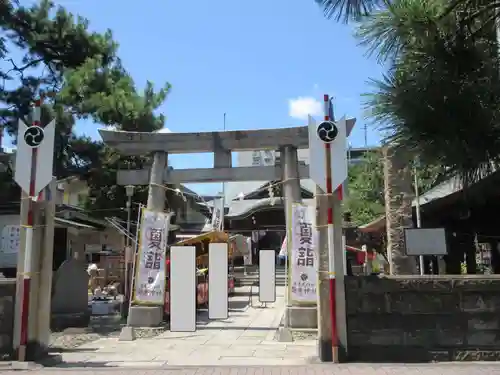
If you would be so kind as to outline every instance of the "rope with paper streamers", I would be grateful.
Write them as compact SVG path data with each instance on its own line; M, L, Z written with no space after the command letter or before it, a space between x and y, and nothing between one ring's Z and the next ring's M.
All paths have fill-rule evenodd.
M172 191L183 197L183 201L187 200L186 196L191 196L199 198L206 204L207 204L206 200L200 195L196 193L184 192L178 188L172 188L166 185L158 184L150 184L152 185L161 187L166 190ZM82 209L82 212L89 214L99 212L103 212L124 211L127 209L124 207L116 207L112 208L92 209ZM279 186L290 181L298 180L298 178L290 178L269 185L263 188L260 188L252 192L257 192L271 189ZM284 201L288 198L282 197L276 197L272 195L268 198L272 198ZM321 196L330 196L333 194L315 194L314 197ZM21 200L32 199L32 197L24 196L19 199ZM134 205L140 206L143 203L139 202L130 202ZM45 225L37 225L33 228L45 227ZM239 198L240 201L244 199ZM131 223L136 223L132 221ZM320 226L317 226L318 229Z
M275 205L274 204L274 199L278 199L286 202L287 198L285 197L275 197L273 189L286 183L292 181L300 180L300 178L287 178L289 179L282 180L258 189L251 192L253 193L268 190L269 196L272 200L271 202L271 206ZM182 197L183 201L186 202L186 195L200 198L207 205L208 205L204 198L200 195L196 193L184 192L178 188L172 188L166 185L153 183L152 182L151 186L157 186L167 190L175 192ZM333 196L339 193L335 191L331 193L314 194L314 198L319 197L328 197ZM314 228L319 229L327 228L329 226L327 225L315 225ZM238 196L239 200L242 201L244 200L244 194ZM293 202L296 203L301 203L299 202Z
M300 178L287 178L289 179L282 180L258 189L251 192L253 193L260 192L265 190L269 191L269 198L280 199L286 200L286 197L275 197L273 189L282 185L288 182L293 181L300 180ZM192 196L201 198L206 204L206 202L202 196L196 193L184 192L178 188L172 188L163 184L159 184L153 183L149 185L160 187L166 190L172 191L177 193L178 195L182 196L184 201L186 196ZM333 196L338 193L335 192L331 193L314 194L314 197L319 196ZM240 193L237 198L240 201L244 200L245 195L242 193Z
M166 190L172 191L180 195L185 203L188 196L199 198L208 206L207 201L200 195L196 193L192 193L182 190L178 188L172 188L166 185L160 184L151 184L151 185L160 187ZM294 181L300 178L291 178L279 181L269 185L263 188L260 188L252 192L258 192L266 190L270 191L270 190L280 186L290 181ZM86 209L81 210L85 213L92 214L90 213L103 212L124 211L127 209L123 207L117 207L113 208L93 209L90 210ZM288 199L284 197L275 197L274 192L268 197L272 199L285 201ZM333 196L333 194L314 194L314 197L325 196ZM130 202L134 205L140 205L143 203L137 202ZM23 200L28 199L33 199L26 196L19 199ZM238 198L240 201L244 200L244 195ZM315 226L315 228L321 228L327 226ZM34 227L44 227L44 225L38 225ZM300 203L299 201L294 203Z

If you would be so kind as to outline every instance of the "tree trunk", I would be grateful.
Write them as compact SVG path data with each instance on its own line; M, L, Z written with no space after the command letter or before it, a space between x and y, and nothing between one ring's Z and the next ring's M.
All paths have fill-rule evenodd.
M384 182L387 236L387 254L390 266L390 274L398 275L405 274L416 274L417 269L416 264L416 258L405 256L404 227L413 227L412 218L412 202L414 195L412 188L412 177L409 157L402 151L397 151L392 147L384 147L383 151L384 161Z

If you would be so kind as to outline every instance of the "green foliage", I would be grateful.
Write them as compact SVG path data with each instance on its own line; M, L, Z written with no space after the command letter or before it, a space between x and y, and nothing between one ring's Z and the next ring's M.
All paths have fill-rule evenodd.
M392 5L371 15L364 20L359 33L362 43L369 46L371 52L377 51L380 59L389 59L392 67L382 80L371 80L374 91L366 96L366 104L370 117L386 136L385 141L402 147L420 156L423 163L446 166L448 174L458 174L466 185L475 182L498 167L500 151L500 83L498 71L499 62L495 42L486 28L475 28L464 22L454 12L443 16L447 3L439 0L394 0Z
M382 153L378 149L365 154L359 163L350 166L348 173L348 196L344 202L344 209L351 213L351 219L354 225L359 225L366 224L374 220L383 215L385 211L384 194L384 174ZM419 193L421 194L433 187L439 182L444 173L443 168L439 166L430 165L418 166L418 173Z
M498 167L500 151L499 101L500 89L497 32L496 22L498 18L500 3L480 0L316 0L323 8L327 17L361 22L357 33L361 44L367 48L369 54L375 54L381 63L389 63L389 71L381 80L371 80L373 91L366 98L367 111L372 119L387 136L385 140L399 145L421 155L423 162L448 166L448 174L458 174L466 185L478 180Z
M54 170L58 178L76 175L86 180L91 188L87 205L90 209L111 214L105 210L125 206L124 187L116 187L116 172L119 167L142 168L148 158L125 158L101 144L86 137L76 136L73 131L76 119L90 118L98 125L113 126L119 129L138 131L153 131L164 127L164 117L154 113L166 98L171 86L167 83L156 93L153 83L149 82L141 93L117 56L118 45L109 30L103 33L89 32L87 20L69 13L62 7L56 7L50 0L42 0L35 5L24 6L13 0L0 0L0 58L6 68L0 71L0 126L13 136L17 134L17 122L19 117L29 124L30 106L39 95L46 96L42 110L42 124L56 118L56 144ZM138 186L134 200L145 201L145 189ZM0 181L13 181L6 174Z
M384 213L385 209L384 204L384 180L382 158L381 152L377 151L373 151L366 154L359 163L350 166L348 173L348 196L344 203L345 210L350 212L352 222L356 225L365 224L375 219Z
M500 6L500 2L485 0L446 0L440 2L440 16L444 18L451 13L459 13L461 23L465 25L476 27L476 29L482 29L484 26L489 27L488 23L491 24L498 20ZM401 2L397 0L315 0L315 2L323 8L324 13L327 18L333 18L338 21L342 20L346 23L350 21L357 22L379 10L398 6Z
M345 23L351 20L358 21L364 16L369 15L373 10L391 2L388 0L315 0L315 2L323 8L325 16L329 18L334 18L338 21L342 19Z
M3 42L1 57L9 69L1 72L5 79L4 83L0 88L0 99L4 105L0 113L0 124L4 126L10 134L15 134L17 127L17 118L27 118L30 110L30 105L35 97L42 93L57 93L64 83L64 75L69 70L79 68L91 58L101 62L99 68L104 68L116 59L115 55L117 44L113 42L110 31L104 34L92 33L87 30L88 22L80 17L76 18L61 7L55 8L52 2L45 0L28 7L22 6L13 1L2 0L0 7L2 17L0 17L1 38ZM75 97L71 104L76 104L82 99ZM21 58L16 60L13 56L20 52Z
M397 0L389 4L381 10L369 14L364 17L356 32L356 36L359 40L359 44L366 49L369 56L376 55L378 62L383 63L387 61L394 62L403 55L405 51L413 46L418 46L424 41L430 32L435 32L438 26L436 17L443 12L445 2L433 0ZM445 19L440 21L440 26L445 24Z

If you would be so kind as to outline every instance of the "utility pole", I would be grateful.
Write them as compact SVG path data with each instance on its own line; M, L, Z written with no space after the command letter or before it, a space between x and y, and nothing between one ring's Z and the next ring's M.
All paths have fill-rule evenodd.
M222 233L225 229L224 221L225 211L225 193L226 183L222 181L222 185L221 204L221 229ZM226 113L224 113L223 124L223 130L226 131ZM234 264L234 253L232 257L232 258ZM231 265L234 266L234 265L235 264Z
M318 239L319 259L318 270L319 276L318 305L317 309L318 315L318 332L319 336L318 345L318 352L321 362L333 362L332 347L332 325L330 299L329 264L329 252L327 238L327 216L328 198L324 191L318 186L316 186L316 221L318 229Z
M417 228L421 228L421 214L420 203L419 184L418 171L419 163L417 158L415 158L414 163L413 173L414 175L414 186L416 205L416 214ZM419 255L419 267L420 275L424 275L425 274L424 269L424 259L423 255Z

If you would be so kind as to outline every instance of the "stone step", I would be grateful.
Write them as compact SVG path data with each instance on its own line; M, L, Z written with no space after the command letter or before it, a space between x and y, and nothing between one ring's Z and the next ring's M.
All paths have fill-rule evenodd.
M256 279L241 279L237 280L237 285L244 286L253 285L257 285L258 283L258 278ZM286 279L284 278L276 278L276 285L279 286L285 286L286 284Z
M236 281L237 285L245 286L258 284L259 278L259 274L258 269L252 269L254 270L247 269L247 273L245 274L238 269L234 274ZM276 286L286 286L286 271L284 267L276 267Z

